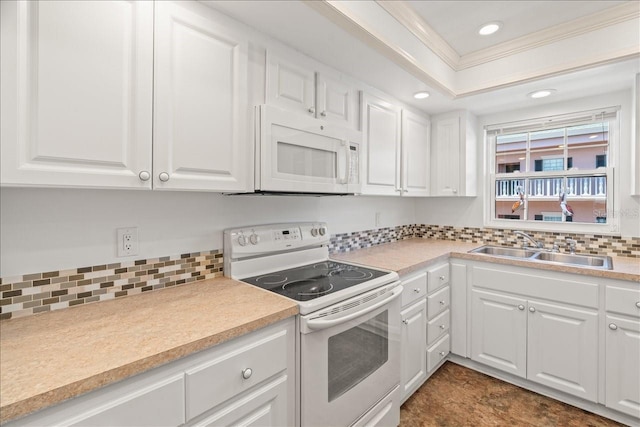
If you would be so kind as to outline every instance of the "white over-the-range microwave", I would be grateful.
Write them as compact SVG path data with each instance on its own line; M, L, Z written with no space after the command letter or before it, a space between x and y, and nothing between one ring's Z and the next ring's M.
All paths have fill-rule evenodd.
M260 105L255 108L255 191L267 193L312 194L355 194L361 192L360 171L360 158L361 132L327 123L322 120L308 117L267 105Z

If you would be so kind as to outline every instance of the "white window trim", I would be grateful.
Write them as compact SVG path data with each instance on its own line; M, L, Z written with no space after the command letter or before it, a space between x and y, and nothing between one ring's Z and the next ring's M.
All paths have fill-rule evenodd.
M485 177L483 193L484 199L484 226L488 228L511 229L523 229L535 231L558 232L566 232L608 235L620 235L620 189L619 174L615 172L619 161L620 129L620 106L615 106L594 110L506 123L484 126ZM604 113L608 114L615 113L615 118L610 118L609 135L608 166L606 170L607 180L607 224L568 222L554 222L527 220L511 220L495 218L495 180L501 178L522 179L529 176L529 173L513 174L496 174L496 152L495 135L489 135L496 131L517 132L517 129L538 126L540 130L549 127L564 126L592 121L598 121L598 115ZM537 172L536 176L541 178L545 175L558 176L583 175L603 171L600 169L591 170L563 171Z

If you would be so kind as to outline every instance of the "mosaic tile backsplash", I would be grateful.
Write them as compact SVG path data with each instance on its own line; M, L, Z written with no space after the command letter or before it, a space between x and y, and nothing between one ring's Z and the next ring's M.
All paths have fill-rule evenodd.
M202 252L185 254L59 271L55 271L0 278L0 320L22 317L73 306L112 299L216 277L223 276L223 254L220 249ZM332 235L329 246L330 253L339 253L412 238L428 238L507 246L522 246L522 239L509 230L412 224L394 227ZM559 244L562 251L566 250L565 239L570 238L577 241L576 253L604 254L640 258L640 238L549 232L533 232L527 232L535 239L544 243L549 248L555 243Z
M93 266L67 270L38 273L0 279L0 319L10 319L73 306L112 299L216 277L222 276L223 263L222 250L212 250L203 252L192 253L104 265Z
M509 230L469 227L461 227L430 225L405 225L396 227L333 235L329 247L331 253L347 252L353 250L415 237L422 238L428 238L505 246L522 246L522 239ZM567 238L577 240L576 253L591 254L602 254L640 258L640 237L626 237L567 233L530 231L524 230L536 240L542 242L547 248L551 248L554 243L558 243L561 251L565 251Z

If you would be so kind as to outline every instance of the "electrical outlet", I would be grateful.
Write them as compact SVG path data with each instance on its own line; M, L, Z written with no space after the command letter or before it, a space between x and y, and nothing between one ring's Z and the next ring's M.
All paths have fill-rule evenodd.
M381 225L381 212L375 212L375 226L378 227Z
M138 227L128 227L126 228L117 228L117 256L120 257L133 256L138 254Z

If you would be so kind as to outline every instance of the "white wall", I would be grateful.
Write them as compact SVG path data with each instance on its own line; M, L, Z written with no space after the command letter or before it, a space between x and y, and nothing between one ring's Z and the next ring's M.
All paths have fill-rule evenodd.
M385 197L356 197L226 196L210 193L63 189L1 188L0 193L0 277L153 257L222 248L222 233L225 228L274 222L316 220L327 221L331 234L375 229L375 212L381 212L381 228L415 223L414 200ZM116 258L116 227L139 226L139 256L125 258Z
M482 137L484 126L494 124L594 109L619 105L622 107L620 114L620 124L621 128L619 162L615 171L615 182L618 188L619 204L615 213L620 215L621 225L621 235L627 237L640 236L640 198L631 196L633 177L633 154L632 144L636 144L633 132L633 93L631 89L625 91L537 107L499 113L478 117L477 131L479 135L477 149L478 156L477 160L478 198L456 198L421 199L416 201L416 219L417 223L457 226L484 227L484 189L487 185L485 161L487 150Z

